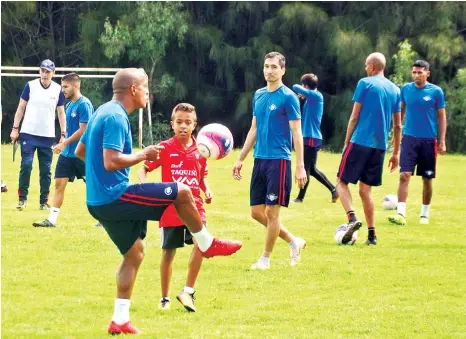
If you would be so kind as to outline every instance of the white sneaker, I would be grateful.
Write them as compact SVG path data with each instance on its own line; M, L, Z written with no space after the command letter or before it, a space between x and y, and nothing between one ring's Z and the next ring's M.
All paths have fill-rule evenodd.
M425 224L423 225L429 224L429 219L427 217L421 216L419 222L421 224Z
M295 244L296 246L290 248L290 254L291 260L290 265L293 266L297 265L301 260L301 250L307 247L306 242L304 239L295 237Z
M263 262L262 260L258 260L258 262L252 265L251 268L253 270L263 270L270 269L270 262L268 263Z
M162 298L160 301L158 308L162 310L169 310L170 308L170 300L166 299L167 298Z

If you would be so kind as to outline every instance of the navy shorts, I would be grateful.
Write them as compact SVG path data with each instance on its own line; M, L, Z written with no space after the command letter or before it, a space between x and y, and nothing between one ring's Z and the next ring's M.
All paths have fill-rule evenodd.
M382 183L382 178L385 150L378 149L351 143L350 142L343 154L339 169L337 175L339 179L347 183L355 184L359 181L370 186L380 186Z
M112 240L119 249L121 254L125 254L133 245L138 238L144 239L147 233L147 220L159 221L166 208L175 201L178 193L178 183L146 183L140 184L130 185L120 198L108 204L97 206L88 206L89 213L102 224Z
M291 161L282 159L255 159L251 181L250 190L250 206L260 205L264 204L269 205L274 205L278 204L288 208L292 184L291 173Z
M407 135L403 135L401 143L400 166L400 172L410 172L413 174L416 167L416 175L419 176L430 179L435 178L436 173L437 143L437 139L429 138L418 138Z
M81 159L73 157L67 157L60 155L57 162L55 170L55 179L60 178L69 178L69 182L73 182L75 178L80 179L85 179L85 163Z

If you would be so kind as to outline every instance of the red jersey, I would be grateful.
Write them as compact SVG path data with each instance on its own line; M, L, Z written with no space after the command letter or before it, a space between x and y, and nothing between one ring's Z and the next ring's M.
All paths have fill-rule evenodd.
M207 161L200 153L197 148L196 140L192 136L193 144L187 148L181 145L176 136L168 140L162 142L159 144L165 147L160 154L160 159L153 161L145 161L144 166L150 172L161 166L162 168L162 182L180 182L189 186L192 192L198 210L202 220L206 221L206 214L203 205L203 200L200 195L200 184L202 180L208 173ZM163 214L159 223L159 227L172 227L183 226L184 224L179 217L173 204L168 206Z

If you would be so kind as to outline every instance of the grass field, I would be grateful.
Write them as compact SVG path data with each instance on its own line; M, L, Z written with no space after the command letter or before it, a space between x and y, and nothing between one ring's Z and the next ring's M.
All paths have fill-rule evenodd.
M365 223L355 246L337 246L333 239L335 228L346 220L340 203L331 204L329 192L313 179L304 203L282 210L282 221L293 233L307 239L308 247L302 255L302 264L290 268L288 246L282 241L277 242L270 271L252 271L248 268L261 254L265 237L264 229L249 217L249 182L252 166L251 156L245 163L243 181L238 183L231 178L231 170L238 152L221 161L209 161L210 183L215 195L213 204L207 207L209 229L216 235L243 241L243 249L232 257L205 260L196 288L197 313L188 314L174 298L184 284L190 248L179 250L175 262L172 284L172 309L166 313L157 309L160 293L159 264L160 254L158 225L151 221L146 244L146 256L139 273L132 300L131 319L149 338L463 338L466 334L466 235L465 227L466 157L448 155L439 158L438 176L434 183L434 196L429 225L418 225L421 200L421 180L417 178L411 182L408 204L408 226L396 227L385 221L390 212L381 209L383 195L396 192L398 173L384 173L384 185L374 190L379 245L368 247L363 244L367 235ZM2 144L2 177L11 190L1 195L2 229L2 338L104 338L112 315L115 292L115 273L121 257L102 228L92 227L95 223L85 207L85 187L81 181L69 185L56 229L35 229L30 223L47 218L48 212L39 210L38 163L34 164L28 206L24 212L15 211L19 161L11 163L12 147ZM320 153L318 161L319 168L333 180L341 157L336 154ZM358 215L363 218L362 208L355 186L351 186ZM137 182L137 172L135 167L131 173L132 181ZM294 185L293 198L298 189Z

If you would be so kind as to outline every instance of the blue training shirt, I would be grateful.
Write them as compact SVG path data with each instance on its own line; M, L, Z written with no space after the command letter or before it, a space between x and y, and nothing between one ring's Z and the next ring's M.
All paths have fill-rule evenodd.
M437 109L446 108L444 94L440 87L430 83L428 83L422 88L416 87L415 83L411 82L403 86L401 90L401 101L406 105L405 110L405 120L403 130L403 134L420 138L437 138Z
M302 95L306 98L303 108L302 115L302 133L304 138L313 138L322 140L322 136L320 128L323 112L323 107L324 103L323 96L317 89L315 90L308 89L295 83L293 86L293 90L298 93Z
M284 85L272 92L268 92L266 87L260 89L255 92L253 99L253 114L256 118L256 124L257 128L256 141L254 148L254 158L263 159L280 159L291 160L292 138L292 133L289 124L289 120L297 120L301 119L299 102L298 98L294 92Z
M361 104L361 108L359 120L354 130L350 142L372 148L386 150L387 146L388 137L392 119L392 114L400 112L401 108L400 89L388 79L379 75L363 78L359 81L352 100Z
M80 127L80 123L87 123L90 117L94 111L92 104L88 98L82 95L76 102L71 101L65 106L66 120L67 131L66 136L67 138L74 134ZM66 157L75 157L75 150L78 144L79 140L70 144L65 147L61 154Z
M98 206L110 203L118 199L126 190L129 185L129 168L122 169L114 171L107 171L104 166L103 157L103 148L116 150L124 154L131 154L132 150L132 141L130 123L128 118L128 114L121 104L116 101L111 101L100 106L96 112L91 116L86 129L80 141L86 145L85 160L86 186L86 203L90 206Z

